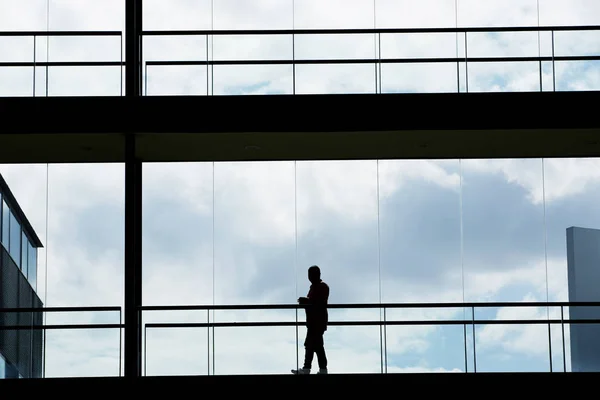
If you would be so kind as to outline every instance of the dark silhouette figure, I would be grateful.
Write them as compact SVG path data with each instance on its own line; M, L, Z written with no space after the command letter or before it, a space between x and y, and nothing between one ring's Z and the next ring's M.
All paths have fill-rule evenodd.
M327 359L324 347L324 334L327 329L328 321L328 312L327 307L329 295L329 286L321 280L321 273L318 266L314 265L308 269L308 278L311 284L307 297L299 297L298 303L305 306L307 330L306 338L304 343L305 349L305 356L303 368L291 372L295 374L310 374L314 354L316 353L319 367L318 374L327 374Z

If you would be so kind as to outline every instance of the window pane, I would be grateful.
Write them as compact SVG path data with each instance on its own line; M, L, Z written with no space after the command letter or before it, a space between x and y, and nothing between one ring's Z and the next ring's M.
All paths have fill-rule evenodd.
M21 228L19 223L14 215L10 212L10 236L9 253L17 265L20 265L20 240Z
M10 210L7 204L3 201L2 202L2 244L4 244L5 248L8 249L9 245L9 226L10 214Z
M297 197L298 229L297 290L298 296L306 296L310 283L307 277L307 268L314 264L320 266L323 279L330 287L329 304L352 303L376 303L380 301L380 278L378 266L378 221L377 162L373 160L357 161L302 161L297 164ZM375 373L381 371L380 330L378 326L337 326L331 325L325 335L325 349L330 360L329 370L333 373ZM381 318L379 309L329 309L329 322L368 321L377 321ZM305 327L300 327L298 348L302 364L304 353ZM313 370L318 367L318 358L313 359ZM299 312L299 321L305 321L305 315Z
M20 265L21 269L22 270L24 275L27 277L28 271L28 239L25 233L26 232L22 232L21 251L21 261Z
M33 247L29 242L28 245L28 279L34 291L37 291L37 248Z

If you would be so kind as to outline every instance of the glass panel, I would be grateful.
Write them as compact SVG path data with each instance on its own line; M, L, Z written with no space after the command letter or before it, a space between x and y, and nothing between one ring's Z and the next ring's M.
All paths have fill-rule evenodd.
M211 304L213 300L213 231L212 227L213 209L213 169L211 163L144 163L143 168L143 281L143 305L168 305Z
M6 376L6 362L0 353L0 379L4 379Z
M456 10L455 6L456 0L376 0L376 14L377 28L425 28L456 27Z
M120 96L124 89L124 85L122 81L121 67L117 66L106 66L100 67L96 66L66 67L48 67L48 88L49 96Z
M480 0L460 0L458 3L458 25L470 27L492 27L515 26L538 26L537 0L512 0L508 2L504 0L486 0L483 2Z
M213 7L210 6L215 0L196 0L192 1L186 0L143 0L143 26L145 30L209 30L213 28L212 19L212 15Z
M103 0L99 2L95 0L48 0L49 18L49 30L83 30L87 31L96 30L110 30L123 31L125 23L125 0Z
M295 86L297 94L345 94L368 93L375 93L377 88L376 71L375 64L341 65L335 65L298 65L296 68L296 81Z
M540 2L540 25L545 26L589 25L600 25L600 3L596 0L571 0L567 1L561 0L545 0Z
M11 67L0 67L0 82L3 82L0 86L0 97L32 96L34 89L34 69L31 67Z
M240 162L236 163L216 163L214 173L214 203L215 251L214 304L294 304L297 298L295 279L295 211L294 162ZM215 327L213 334L214 357L213 374L258 374L269 373L284 374L296 367L296 356L295 327ZM294 322L296 310L233 310L214 312L212 320L217 323L241 321L257 322L264 321L277 321Z
M459 90L457 78L457 63L435 63L428 64L406 63L404 64L383 64L380 69L381 89L381 93L455 93Z
M545 223L542 164L539 159L462 160L462 196L465 300L469 302L521 302L544 301L548 299L545 251ZM548 333L546 325L507 325L482 324L476 326L475 338L476 354L471 355L477 362L477 372L495 372L510 369L514 371L549 371ZM480 307L475 309L475 316L470 313L466 316L478 320L495 320L518 319L536 320L548 318L547 308L527 307L500 307L490 308Z
M293 67L290 65L246 65L242 66L238 65L219 65L212 68L213 81L211 84L211 92L216 95L252 95L275 94L293 94Z
M35 292L37 290L37 248L33 246L28 241L28 279Z
M291 29L293 25L293 0L260 1L255 2L244 0L219 0L214 2L214 24L213 29L225 30L274 29Z
M561 61L555 63L556 73L556 91L577 91L600 90L600 61Z
M207 375L209 358L208 337L208 328L148 328L146 332L146 339L145 376L201 375ZM201 319L200 314L206 314L206 310L198 314L199 319L206 321L206 317Z
M143 305L213 305L214 274L213 249L213 163L143 163L143 212ZM208 370L208 328L182 328L178 327L158 328L148 327L145 336L145 347L144 370L147 375L189 375L206 374ZM161 311L143 312L144 324L163 323L208 322L207 311Z
M10 237L9 252L16 264L20 266L21 252L21 227L18 221L11 211L10 216Z
M600 194L600 158L581 159L544 159L545 198L547 221L548 288L550 301L600 301L600 293L597 289L598 271L598 241L600 237L600 210L596 204ZM553 337L553 347L555 370L559 371L563 370L565 362L567 371L585 370L591 366L597 368L591 361L600 360L600 351L597 340L590 340L589 334L596 336L600 330L599 324L567 324L564 329L566 345L564 354L562 350L562 339L560 330ZM593 318L597 319L600 315L597 307L581 307L564 307L564 317L576 320ZM557 310L550 316L560 318L560 310Z
M377 164L375 160L365 161L349 161L297 162L297 197L298 229L297 290L298 296L306 296L310 286L306 270L312 265L317 265L321 268L322 278L330 287L329 304L364 303L374 303L375 309L329 309L330 322L359 321L379 322L381 314L377 306L381 299L378 260L378 221ZM330 373L380 373L382 357L379 326L332 326L326 332L324 338ZM298 347L301 367L304 356L304 343L306 328L300 327ZM319 367L316 356L312 363L313 371ZM304 312L300 312L301 321L305 321Z
M460 168L458 160L399 160L379 162L379 191L381 279L383 303L434 303L461 302L463 298L463 272L461 262ZM388 326L385 330L388 372L446 372L465 371L465 337L463 325L420 325ZM463 310L450 308L425 308L403 309L386 309L386 321L426 321L464 319Z
M25 31L46 30L47 26L47 0L22 0L18 1L10 0L0 0L0 24L1 30L8 31Z
M473 62L468 62L468 92L509 92L540 91L543 78L540 74L540 64L536 62L483 62L479 63Z
M27 236L23 230L21 237L21 260L20 267L25 277L27 278L28 270L28 250L29 244Z
M9 217L10 211L7 204L0 198L0 225L1 223L0 230L0 243L2 243L7 250L9 246Z
M374 28L375 19L374 10L374 4L373 0L328 0L326 3L321 0L303 0L294 2L294 24L295 29L363 29Z
M46 349L44 357L46 378L84 377L103 376L119 376L119 370L120 364L119 360L122 344L119 337L121 332L117 329L79 329L75 330L47 330L46 335ZM113 316L112 320L104 323L119 323ZM82 321L74 322L72 320L67 323L83 323ZM56 322L47 322L51 324Z

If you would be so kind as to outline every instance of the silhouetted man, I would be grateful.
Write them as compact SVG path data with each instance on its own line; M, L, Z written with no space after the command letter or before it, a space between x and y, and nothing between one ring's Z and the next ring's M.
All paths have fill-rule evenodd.
M307 297L300 297L298 300L299 304L305 305L307 330L306 338L304 343L305 349L305 358L303 368L291 372L295 374L310 374L314 354L316 353L319 366L319 370L318 374L327 374L327 360L324 345L323 335L327 329L328 319L328 313L327 308L329 293L329 286L321 280L321 273L319 267L315 265L308 268L308 278L311 284Z

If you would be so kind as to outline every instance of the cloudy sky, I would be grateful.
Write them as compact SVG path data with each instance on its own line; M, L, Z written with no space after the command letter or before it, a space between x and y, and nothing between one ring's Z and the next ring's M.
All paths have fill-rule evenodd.
M308 290L306 268L319 264L331 289L330 303L343 303L567 300L566 228L574 225L600 229L600 212L596 207L600 186L600 161L591 159L447 160L317 162L148 164L144 166L144 305L293 303ZM124 165L52 165L0 165L4 176L46 247L39 254L38 293L48 306L123 305ZM331 28L576 25L600 24L600 4L593 0L539 1L527 0L344 0L253 0L144 1L144 29ZM380 83L382 92L453 92L466 90L467 70L461 65L458 84L455 65L384 65L378 79L374 65L297 66L295 85L291 66L231 67L148 67L146 94L214 94L337 93L374 92ZM201 60L211 59L425 57L463 57L464 35L382 35L380 48L374 36L297 38L293 55L290 36L234 38L219 37L206 43L206 37L148 37L144 43L144 60ZM296 328L217 328L214 335L205 329L151 329L146 332L146 374L286 373L297 364ZM387 327L385 346L388 372L435 371L465 371L465 345L468 371L474 370L473 332L469 326L465 343L462 326ZM0 30L123 30L124 2L113 0L0 0ZM120 67L56 67L36 70L34 86L32 68L0 68L0 96L120 95ZM478 326L475 343L477 371L549 370L547 326ZM46 376L118 375L119 332L49 332ZM379 327L335 327L326 336L331 372L380 372L382 358ZM539 64L499 64L468 65L468 91L540 90ZM121 60L119 38L36 38L35 60ZM551 54L550 34L471 34L468 39L468 56L532 56ZM593 63L556 63L556 90L600 90L600 68ZM597 33L557 33L556 55L600 54ZM0 38L0 61L33 61L33 38ZM471 314L463 309L387 310L387 319L458 319ZM295 320L295 311L241 312L215 312L211 321ZM477 318L547 318L548 309L478 309ZM206 322L207 312L148 313L144 322ZM118 322L118 314L51 315L47 322ZM379 320L380 310L331 311L332 320ZM552 327L553 370L563 370L561 327ZM542 90L553 90L552 64L542 66Z

